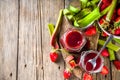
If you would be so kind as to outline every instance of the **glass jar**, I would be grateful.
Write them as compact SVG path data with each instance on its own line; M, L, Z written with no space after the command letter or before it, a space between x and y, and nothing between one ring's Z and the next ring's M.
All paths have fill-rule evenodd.
M73 28L68 29L65 33L64 33L60 39L60 42L63 48L65 48L67 51L72 52L80 52L80 51L84 46L86 44L86 40L81 31L77 29Z
M92 59L96 56L98 52L96 51L90 50L88 51L83 51L81 54L79 63L80 67L82 67L86 72L91 73L97 73L101 71L103 67L104 63L103 64L104 61L102 57L101 56L97 56L99 57L96 59L96 64L95 68L91 70L91 68L94 68L92 67L94 66L90 65L87 64L88 60Z

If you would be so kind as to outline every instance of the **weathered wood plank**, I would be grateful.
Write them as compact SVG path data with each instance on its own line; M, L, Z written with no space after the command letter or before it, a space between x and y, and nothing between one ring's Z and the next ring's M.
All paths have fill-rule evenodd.
M120 70L119 72L113 64L113 62L111 62L111 66L112 70L111 68L112 76L112 80L119 80L120 78ZM116 54L116 59L120 60L120 52L119 50ZM120 44L116 43L114 43L118 46L120 46Z
M44 80L64 80L63 76L64 62L61 56L59 57L61 58L59 62L57 63L53 63L50 61L49 54L51 49L50 44L50 35L47 34L49 34L48 29L47 27L48 23L52 23L56 24L57 18L58 18L59 10L62 8L64 8L64 0L42 0L41 3L41 18L42 24L41 22L42 32L42 48L43 60L44 76Z
M41 45L41 34L40 17L40 12L39 8L40 6L39 4L40 2L36 0L20 0L20 17L19 34L19 47L18 64L18 80L37 80L38 77L38 75L40 80L43 80L43 76L42 63L43 59L42 61ZM40 73L37 72L40 71Z
M17 63L17 42L18 38L17 40L18 36L18 0L0 0L0 80L16 80Z

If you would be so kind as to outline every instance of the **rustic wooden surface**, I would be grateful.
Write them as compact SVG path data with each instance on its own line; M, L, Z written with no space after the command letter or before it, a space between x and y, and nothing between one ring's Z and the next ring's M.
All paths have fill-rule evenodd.
M49 23L54 23L55 25L58 16L59 10L64 8L68 6L69 3L76 4L76 0L0 0L0 80L64 80L63 75L63 71L65 67L65 64L62 57L58 63L52 63L49 58L49 53L51 49L49 45L50 37L48 32L47 25ZM94 74L94 80L120 80L119 75L120 77L120 72L117 71L109 60L110 59L105 58L105 64L107 64L110 68L109 72L110 71L109 75L105 76L103 76L99 74ZM73 77L73 78L69 80L80 80L77 78Z

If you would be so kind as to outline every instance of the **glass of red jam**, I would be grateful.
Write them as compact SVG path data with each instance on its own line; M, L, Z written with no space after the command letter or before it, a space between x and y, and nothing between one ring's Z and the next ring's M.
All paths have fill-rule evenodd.
M96 51L91 50L87 51L83 51L81 54L80 61L79 63L80 67L82 67L86 72L93 73L97 73L101 71L104 64L103 62L104 62L102 57L100 56L98 57L96 61L96 65L94 69L93 70L93 65L91 64L85 64L89 61L88 60L92 59L96 56L98 52Z
M63 48L64 48L70 52L80 52L81 48L82 49L86 42L86 40L81 31L77 29L73 28L71 28L67 30L62 36L60 40L60 42Z

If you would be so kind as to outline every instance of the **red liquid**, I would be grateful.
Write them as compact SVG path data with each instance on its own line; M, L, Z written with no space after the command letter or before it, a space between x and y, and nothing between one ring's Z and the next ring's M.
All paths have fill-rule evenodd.
M80 33L76 31L73 31L69 32L66 36L66 42L69 47L79 47L81 45L82 41L82 37Z
M91 71L93 69L93 65L92 64L88 62L88 64L87 62L89 59L93 59L97 54L95 53L91 53L87 55L86 56L84 62L86 64L87 63L86 67L86 70ZM101 65L101 58L99 56L96 61L96 66L94 70L97 70Z

